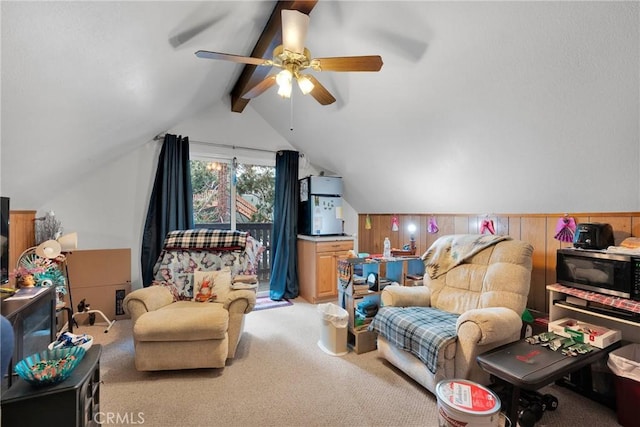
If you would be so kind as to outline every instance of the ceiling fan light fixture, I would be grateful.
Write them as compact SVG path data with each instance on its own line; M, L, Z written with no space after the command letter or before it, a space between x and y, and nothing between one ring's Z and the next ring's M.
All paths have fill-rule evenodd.
M298 85L302 93L305 95L309 94L314 88L314 84L313 83L309 77L305 75L302 75L297 78Z

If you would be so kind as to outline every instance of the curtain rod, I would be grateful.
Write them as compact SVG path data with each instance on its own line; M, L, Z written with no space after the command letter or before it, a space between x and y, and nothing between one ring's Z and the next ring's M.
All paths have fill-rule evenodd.
M271 153L276 154L278 151L256 148L239 146L227 144L210 142L200 141L189 139L189 141L196 144L210 145L225 148L246 150L262 152ZM159 141L163 141L166 134L159 134L154 137L154 140Z

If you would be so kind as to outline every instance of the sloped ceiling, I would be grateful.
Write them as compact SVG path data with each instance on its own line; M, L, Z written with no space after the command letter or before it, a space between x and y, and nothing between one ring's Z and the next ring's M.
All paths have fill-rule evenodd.
M345 177L347 201L359 212L565 211L568 190L574 196L573 210L638 209L640 179L638 173L639 57L638 2L353 2L320 0L312 11L307 46L315 57L380 54L385 62L380 73L314 73L338 100L327 108L295 92L291 102L279 99L273 88L248 104L294 148L304 152L314 165ZM2 182L12 181L12 193L21 195L24 206L41 201L47 192L41 184L52 181L62 186L220 103L229 104L229 93L243 66L222 61L207 61L193 56L197 49L249 55L275 4L267 1L199 2L2 2ZM601 158L614 158L600 167L600 174L631 177L617 187L629 200L607 191L604 183L592 181L589 188L579 189L575 165L587 161L593 169ZM599 207L584 196L594 191L599 192Z

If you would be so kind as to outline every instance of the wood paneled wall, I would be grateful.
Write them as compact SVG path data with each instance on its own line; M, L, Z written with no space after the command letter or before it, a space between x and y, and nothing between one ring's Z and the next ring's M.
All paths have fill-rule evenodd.
M566 214L494 214L490 215L464 214L440 214L436 215L424 214L360 214L358 229L358 251L363 252L382 254L384 237L389 237L393 248L400 248L409 242L411 237L406 227L413 222L417 227L415 234L417 255L421 255L438 237L449 234L479 233L482 221L489 218L493 221L496 234L506 235L529 242L534 247L532 276L528 304L529 308L544 312L548 312L548 293L545 288L547 284L555 283L556 250L563 247L570 247L571 243L563 243L554 238L557 222ZM640 212L627 212L625 213L591 213L569 214L578 223L595 222L610 223L614 231L615 244L619 244L625 237L640 236ZM435 234L427 233L428 222L431 217L435 218L439 231ZM398 216L399 224L398 231L392 231L392 220L393 216ZM368 229L367 222L372 226Z

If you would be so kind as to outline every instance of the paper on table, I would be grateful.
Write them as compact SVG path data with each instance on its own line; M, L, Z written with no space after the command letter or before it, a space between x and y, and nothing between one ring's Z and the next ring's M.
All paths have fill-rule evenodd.
M5 301L12 300L17 300L30 299L47 290L47 287L26 287L18 289L15 294L10 297L6 298Z

